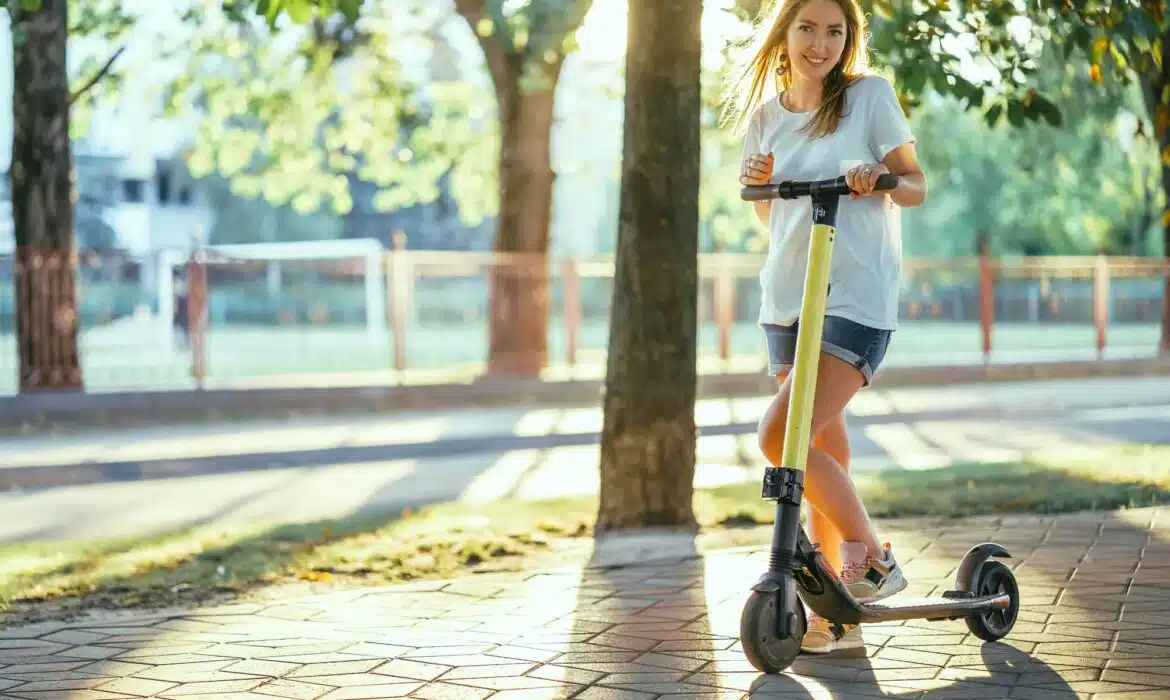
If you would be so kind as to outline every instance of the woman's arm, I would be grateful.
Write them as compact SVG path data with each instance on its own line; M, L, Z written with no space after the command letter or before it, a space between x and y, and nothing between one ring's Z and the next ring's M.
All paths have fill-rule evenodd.
M757 201L753 202L753 206L756 216L765 227L770 226L770 220L771 200L766 200L764 201Z
M927 185L925 176L919 164L914 143L910 142L902 145L894 149L887 154L882 163L890 173L899 176L899 184L895 189L886 191L894 203L904 208L920 206L925 200L927 193Z
M739 181L742 186L755 186L767 184L772 179L774 163L774 155L770 152L766 153L748 152L744 157ZM755 201L753 208L757 217L766 227L770 224L771 201Z

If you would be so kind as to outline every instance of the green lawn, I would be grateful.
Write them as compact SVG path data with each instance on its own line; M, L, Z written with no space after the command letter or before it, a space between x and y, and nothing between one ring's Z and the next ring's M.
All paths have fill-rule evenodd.
M109 541L45 542L0 549L0 624L74 615L90 609L147 607L236 598L277 585L300 581L368 585L447 576L490 563L522 566L527 558L590 536L597 503L593 497L539 502L502 502L478 508L445 503L419 512L388 512L375 517L345 518L299 524L201 527L146 539ZM946 517L1006 513L1048 513L1135 507L1170 502L1170 446L1134 446L1110 449L1042 452L1021 463L960 465L931 470L873 472L855 475L857 484L874 518L921 515ZM706 533L738 531L744 533L739 542L766 542L767 528L744 529L748 526L770 523L773 505L759 498L759 486L751 483L697 491L695 501L697 515Z
M389 336L371 343L363 329L308 326L257 327L231 326L211 328L206 347L207 376L212 383L254 380L296 384L325 381L383 382L392 378L393 351ZM93 391L181 385L191 379L191 359L188 352L164 353L156 335L129 328L116 332L91 332L82 337L82 361L87 384ZM419 381L443 381L444 376L475 374L486 359L487 327L483 322L457 325L422 325L410 327L405 335L408 369L423 374ZM902 321L886 359L888 367L945 362L981 362L981 336L978 324L941 321ZM1090 358L1095 347L1095 332L1090 324L1000 324L994 329L993 350L998 353L1041 353L1080 351ZM1107 345L1131 354L1153 355L1157 348L1158 327L1154 323L1110 327ZM588 319L579 332L577 361L598 373L604 364L608 331L606 319ZM761 334L754 321L741 321L732 328L732 355L763 364L765 350ZM15 342L11 335L0 337L0 394L15 390ZM703 323L699 330L700 363L709 362L717 357L718 337L714 323ZM551 364L565 363L565 332L559 320L554 319L549 328L549 356Z

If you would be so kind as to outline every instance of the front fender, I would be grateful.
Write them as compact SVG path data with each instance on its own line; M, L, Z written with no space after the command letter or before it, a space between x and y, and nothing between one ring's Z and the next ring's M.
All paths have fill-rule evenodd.
M1001 545L991 542L985 542L972 547L964 556L956 573L954 584L955 590L966 592L973 592L979 577L983 565L990 557L1011 558L1010 553Z

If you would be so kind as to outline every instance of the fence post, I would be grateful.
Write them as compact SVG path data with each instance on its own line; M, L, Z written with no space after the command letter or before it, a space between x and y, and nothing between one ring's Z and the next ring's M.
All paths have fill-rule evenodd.
M714 313L717 326L719 354L720 358L726 362L731 358L731 333L734 314L734 280L726 253L718 253L713 256L716 262L716 270L714 284Z
M1161 330L1159 344L1159 356L1170 356L1170 251L1166 251L1165 255L1162 260L1163 288L1163 299L1161 321Z
M406 326L411 303L410 296L412 270L405 255L406 243L406 234L402 231L394 231L391 240L391 250L389 254L388 286L393 354L393 364L396 371L405 371L407 362L406 343Z
M568 258L563 261L562 276L562 322L564 326L565 338L565 362L571 368L576 366L578 343L582 312L582 305L580 291L580 279L577 261L573 258Z
M1103 360L1106 343L1106 334L1109 321L1109 288L1110 278L1108 258L1102 253L1098 253L1095 260L1093 276L1093 318L1096 334L1096 347L1098 360Z
M187 318L188 337L191 350L191 373L197 389L203 389L206 375L205 332L208 317L207 310L208 285L207 264L207 254L202 245L200 232L196 229L192 234L192 248L188 263Z
M982 341L983 364L989 364L991 356L991 338L994 321L994 278L992 268L990 252L990 243L988 234L984 233L979 236L978 250L980 277L980 317Z

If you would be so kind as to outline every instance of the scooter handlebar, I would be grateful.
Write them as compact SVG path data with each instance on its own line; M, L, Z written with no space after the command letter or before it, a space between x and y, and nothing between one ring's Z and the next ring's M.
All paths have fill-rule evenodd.
M841 196L854 193L847 184L844 175L834 178L812 181L787 181L773 184L746 186L741 189L741 198L745 201L765 201L773 199L792 199L800 197L822 195L834 195ZM890 173L884 173L878 177L874 191L894 190L898 183L898 176Z

